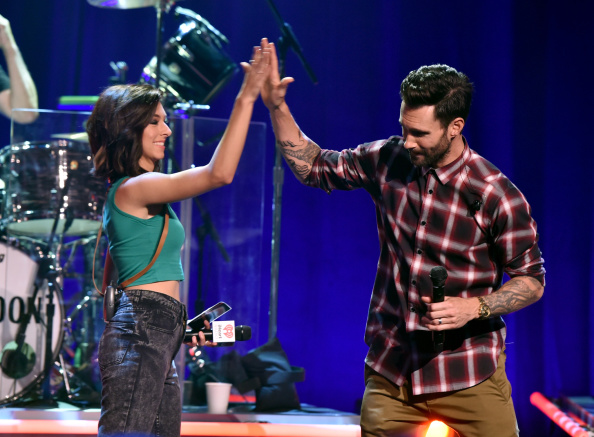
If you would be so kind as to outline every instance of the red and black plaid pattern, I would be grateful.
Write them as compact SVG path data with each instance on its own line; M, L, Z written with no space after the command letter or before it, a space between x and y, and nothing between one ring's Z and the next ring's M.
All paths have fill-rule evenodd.
M544 283L544 262L537 244L538 236L535 221L531 218L530 207L523 195L496 167L466 146L462 155L448 166L437 169L417 167L412 164L400 137L392 137L338 152L324 149L314 164L306 184L330 192L334 189L347 190L362 188L369 192L375 204L379 239L381 250L370 304L365 340L369 347L366 363L399 386L409 377L415 394L451 391L473 386L488 378L496 369L498 356L504 346L505 325L500 316L482 321L474 320L461 329L445 331L444 353L434 354L431 333L419 323L425 308L420 296L432 296L432 286L429 273L434 266L443 266L449 271L445 287L446 295L466 298L490 294L501 286L504 272L510 277L528 275Z

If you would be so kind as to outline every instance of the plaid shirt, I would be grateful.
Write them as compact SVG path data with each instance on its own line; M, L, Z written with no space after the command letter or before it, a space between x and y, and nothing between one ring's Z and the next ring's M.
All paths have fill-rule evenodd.
M369 348L365 363L399 386L409 379L415 394L443 392L468 388L481 382L494 373L505 339L505 323L501 317L472 321L462 328L445 331L444 353L436 354L433 350L432 333L419 324L426 307L420 297L432 296L431 267L444 266L449 274L444 288L446 295L467 298L490 294L501 286L504 272L511 277L528 275L544 283L544 272L535 221L531 218L529 205L520 191L493 165L470 149L466 143L462 156L445 167L435 169L414 167L399 136L340 151L323 150L315 162L306 184L323 189L329 193L334 189L347 190L363 188L371 195L375 204L377 224L381 251L369 309L365 338Z

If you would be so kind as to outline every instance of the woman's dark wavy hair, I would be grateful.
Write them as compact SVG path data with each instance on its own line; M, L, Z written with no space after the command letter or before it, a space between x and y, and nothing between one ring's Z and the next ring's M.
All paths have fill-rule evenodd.
M454 118L461 117L466 121L469 114L473 91L473 86L466 75L449 66L441 64L427 66L423 66L416 70L410 72L403 81L400 88L400 95L405 104L413 109L422 106L435 106L435 115L445 129Z
M147 172L138 165L143 152L142 139L144 129L151 122L161 97L160 91L148 84L141 85L117 85L107 88L100 96L86 124L86 129L94 161L94 175L112 182L127 175L133 177ZM159 170L157 165L155 171Z

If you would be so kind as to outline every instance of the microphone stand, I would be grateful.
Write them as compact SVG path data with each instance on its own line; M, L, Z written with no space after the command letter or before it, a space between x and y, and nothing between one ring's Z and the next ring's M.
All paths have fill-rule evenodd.
M282 205L282 189L284 181L284 171L282 161L282 155L278 147L275 147L275 163L273 171L273 183L274 187L273 204L273 225L271 243L271 275L269 313L269 340L274 339L277 334L278 294L279 270L280 246L281 215ZM281 36L278 41L280 78L285 78L285 62L288 49L292 48L300 60L308 75L314 84L317 84L317 78L305 58L300 45L290 25L283 20L278 10L274 4L273 0L267 0L281 31Z

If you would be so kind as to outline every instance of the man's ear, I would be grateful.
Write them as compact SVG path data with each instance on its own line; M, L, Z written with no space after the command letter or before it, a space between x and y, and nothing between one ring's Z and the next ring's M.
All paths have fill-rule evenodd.
M464 119L461 117L457 117L449 124L448 129L448 136L452 139L461 134L465 124Z

